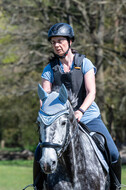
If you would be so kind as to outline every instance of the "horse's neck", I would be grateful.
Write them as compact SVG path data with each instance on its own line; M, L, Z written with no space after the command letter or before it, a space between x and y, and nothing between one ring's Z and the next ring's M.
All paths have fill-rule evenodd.
M67 166L65 166L69 173L73 173L74 174L73 177L75 181L77 177L77 174L78 170L83 168L84 166L84 164L82 162L83 159L82 159L84 155L83 154L82 147L82 143L79 129L77 132L71 132L71 141L67 149L65 154L64 155L65 165ZM76 133L75 135L74 137L74 133Z

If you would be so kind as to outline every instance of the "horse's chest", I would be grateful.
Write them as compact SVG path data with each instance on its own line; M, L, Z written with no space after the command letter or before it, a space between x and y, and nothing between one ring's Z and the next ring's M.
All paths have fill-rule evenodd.
M48 184L48 189L51 190L71 190L73 189L71 185L71 181L70 178L67 173L65 167L64 167L61 165L59 163L56 171L54 174L50 174L49 173L47 182Z

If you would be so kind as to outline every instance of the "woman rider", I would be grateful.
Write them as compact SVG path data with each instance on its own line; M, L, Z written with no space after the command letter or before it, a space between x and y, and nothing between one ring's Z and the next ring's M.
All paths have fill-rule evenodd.
M87 125L90 130L94 132L98 132L102 134L106 137L107 143L111 158L111 165L116 176L121 184L121 167L119 153L115 144L112 139L112 138L102 120L100 115L100 111L97 105L94 101L95 100L96 90L95 77L96 69L92 62L83 55L78 54L73 52L71 48L72 43L74 40L74 32L72 28L69 24L63 23L57 23L50 28L48 32L48 39L52 46L54 53L54 58L50 59L50 63L45 67L41 77L42 77L42 86L44 90L48 93L50 93L53 87L58 85L59 87L63 82L67 89L71 89L73 93L75 93L78 98L78 104L75 111L75 116L77 120ZM112 185L111 190L115 190L117 184L113 181ZM40 100L40 107L42 104Z

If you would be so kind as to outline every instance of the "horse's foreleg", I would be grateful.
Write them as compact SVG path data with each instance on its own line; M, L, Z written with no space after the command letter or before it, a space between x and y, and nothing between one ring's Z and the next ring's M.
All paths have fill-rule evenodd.
M34 158L33 169L33 182L35 187L37 187L37 190L45 190L44 183L46 179L45 180L46 176L41 170L40 165Z

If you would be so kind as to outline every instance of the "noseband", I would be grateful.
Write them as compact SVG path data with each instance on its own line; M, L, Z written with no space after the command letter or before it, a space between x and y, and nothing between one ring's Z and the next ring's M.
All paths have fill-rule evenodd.
M58 149L62 148L62 145L56 143L46 142L42 142L44 143L40 143L40 147L43 148L51 148Z
M57 154L59 158L64 151L65 146L66 147L68 143L66 142L68 142L69 130L69 124L70 124L68 121L66 128L66 133L63 143L61 144L49 142L42 142L39 144L40 148L51 148L55 149L56 152Z

